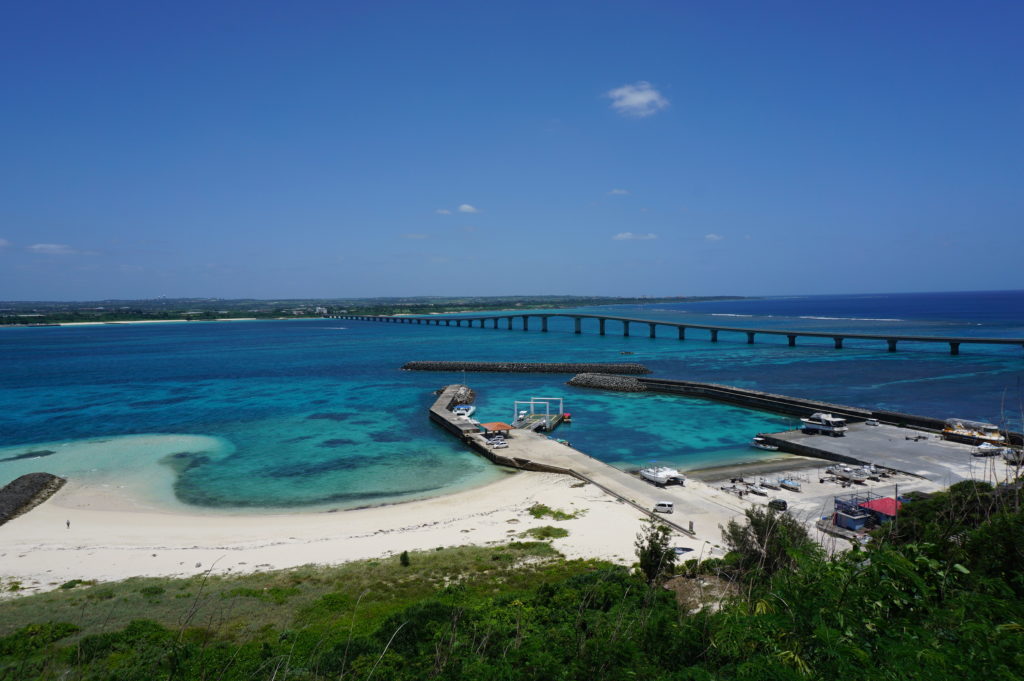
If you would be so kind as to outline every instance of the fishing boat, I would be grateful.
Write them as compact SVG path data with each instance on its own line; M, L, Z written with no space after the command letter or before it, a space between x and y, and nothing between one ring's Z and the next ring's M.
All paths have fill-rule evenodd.
M748 485L747 489L750 493L761 496L767 496L767 491L764 487L756 483Z
M469 418L475 413L476 407L472 405L457 405L451 409L455 416L463 418Z
M863 483L868 477L866 473L860 469L854 469L849 466L840 464L829 467L825 469L826 473L832 475L841 480L858 483Z
M800 482L795 480L787 479L780 479L778 484L780 488L796 492L802 492L802 486Z
M753 438L751 442L751 446L758 449L770 451L777 451L779 447L770 443L762 436L758 435Z
M805 432L813 434L821 433L833 436L843 436L847 430L847 423L845 419L823 412L816 412L809 417L800 419L803 425L802 428Z
M644 479L658 486L664 486L668 484L678 484L683 485L685 482L685 476L677 470L673 468L662 466L655 466L641 469L638 474Z
M758 482L760 486L767 489L776 490L780 489L780 488L778 483L762 477Z
M999 427L993 424L956 418L946 420L943 430L943 434L946 439L955 439L959 437L973 438L993 442L1002 442L1006 439L999 431Z

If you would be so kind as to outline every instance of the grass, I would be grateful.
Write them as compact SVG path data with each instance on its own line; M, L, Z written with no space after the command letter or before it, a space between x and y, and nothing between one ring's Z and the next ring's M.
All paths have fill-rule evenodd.
M559 509L554 509L544 504L536 503L527 510L533 518L540 519L547 517L557 521L563 521L578 518L585 514L585 510L578 510L572 513L568 513Z
M373 630L386 616L452 585L483 592L522 590L590 568L590 563L561 560L561 555L544 541L522 541L496 547L458 547L409 553L410 565L402 567L397 556L330 567L308 566L288 570L229 576L200 575L188 578L135 578L119 582L95 584L73 580L66 588L0 602L0 638L27 626L47 622L66 622L79 629L66 640L69 643L91 634L120 630L134 620L144 618L173 630L200 625L243 641L270 627L281 630L335 626L339 617L347 621L357 612L356 633Z
M519 535L521 537L529 537L538 540L544 540L556 538L562 538L569 535L569 531L565 529L551 526L542 526L529 529Z

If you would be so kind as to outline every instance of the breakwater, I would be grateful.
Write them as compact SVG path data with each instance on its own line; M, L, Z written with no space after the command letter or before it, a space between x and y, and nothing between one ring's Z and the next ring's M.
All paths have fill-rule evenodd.
M578 373L595 372L603 374L628 375L647 374L651 371L639 363L542 363L463 361L410 361L402 366L402 370L421 371L455 371L517 373Z
M648 390L646 385L635 378L628 376L614 375L599 373L579 373L567 382L570 386L591 388L624 392L644 392Z
M5 523L30 510L48 499L66 483L66 479L47 473L40 472L22 475L0 489L0 525Z
M581 374L568 381L568 385L626 392L655 392L708 399L754 409L798 417L805 417L815 412L828 412L855 422L862 422L868 419L875 419L882 423L942 434L946 421L937 418L884 410L876 410L776 394L724 385L680 380L640 377L603 376L592 374ZM983 440L970 436L944 433L945 439L971 445L981 444ZM1011 431L1006 431L1008 443L1019 446L1024 444L1024 435ZM802 453L791 449L785 449L793 453ZM644 390L638 390L636 386L642 386Z

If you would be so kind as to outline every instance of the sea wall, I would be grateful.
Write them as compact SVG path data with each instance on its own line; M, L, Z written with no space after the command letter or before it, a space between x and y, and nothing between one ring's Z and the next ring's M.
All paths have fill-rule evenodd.
M638 363L541 363L507 362L455 361L410 361L402 366L402 370L425 371L450 371L521 373L570 373L597 372L607 374L630 374L635 375L651 373L649 369Z

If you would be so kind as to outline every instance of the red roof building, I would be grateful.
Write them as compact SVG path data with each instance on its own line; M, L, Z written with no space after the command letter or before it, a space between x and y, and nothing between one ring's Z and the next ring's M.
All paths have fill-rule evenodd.
M887 516L891 518L895 517L903 503L891 497L873 499L859 504L860 507L877 514Z

